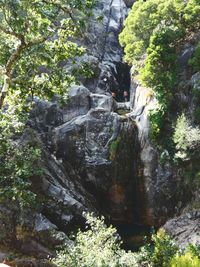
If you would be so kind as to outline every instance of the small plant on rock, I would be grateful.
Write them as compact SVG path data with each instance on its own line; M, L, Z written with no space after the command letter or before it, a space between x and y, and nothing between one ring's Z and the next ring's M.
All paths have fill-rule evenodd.
M190 152L196 148L200 145L200 129L197 127L193 127L190 122L186 117L183 113L182 115L178 117L173 138L174 142L176 145L176 149L177 151L174 158L178 158L182 160L187 160L189 157Z

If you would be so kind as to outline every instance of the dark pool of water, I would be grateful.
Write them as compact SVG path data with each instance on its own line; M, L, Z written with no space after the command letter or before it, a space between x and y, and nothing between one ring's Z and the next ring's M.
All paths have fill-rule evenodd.
M150 239L151 235L153 231L153 229L154 228L145 226L137 225L126 225L120 224L122 225L115 225L120 236L121 236L123 243L122 247L126 250L137 251L138 251L141 246L145 245L146 242L151 240Z

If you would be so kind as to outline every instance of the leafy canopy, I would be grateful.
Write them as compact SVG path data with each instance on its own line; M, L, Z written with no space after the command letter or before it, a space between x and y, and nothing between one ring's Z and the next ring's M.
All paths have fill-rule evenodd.
M130 266L136 266L136 261L133 253L130 252L128 253L121 249L120 246L121 242L118 234L115 228L111 226L107 227L104 221L104 218L96 218L90 214L86 214L87 224L87 228L85 232L79 230L76 236L74 243L70 246L59 252L57 258L54 259L54 263L58 266L61 267L71 266L72 267L84 266L91 267L97 266L102 267L109 267L122 266L126 267Z
M18 97L15 93L14 97L8 98L9 108L8 106L7 112L0 112L0 202L4 203L10 201L18 206L22 210L28 207L36 207L36 194L32 190L32 184L29 178L38 175L42 175L42 170L38 162L41 160L41 150L38 144L33 140L36 138L32 138L32 142L25 142L25 139L22 143L21 133L25 127L25 122L27 118L27 113L24 113L24 103L20 103L17 98Z
M124 24L124 29L120 35L119 38L121 44L125 49L125 60L131 64L136 60L140 59L141 57L146 51L150 44L151 37L154 33L159 31L166 27L170 27L173 26L175 30L177 28L181 31L186 31L187 27L197 28L200 21L200 0L191 0L187 1L177 0L147 0L149 1L137 0L134 4Z
M189 266L195 259L195 264L191 266L197 267L200 263L199 255L200 253L199 246L190 245L185 254L181 256L181 252L170 237L162 228L157 233L152 235L151 244L149 243L138 252L124 251L121 247L120 249L121 242L116 230L113 226L106 226L103 218L96 218L90 214L86 214L87 223L87 227L85 232L79 230L75 238L74 243L58 253L57 257L52 261L59 267L68 267L66 266L77 267L83 266L92 267L142 267L140 266L149 267L165 267L182 266L180 265L184 260L189 264L184 266ZM189 258L187 253L190 253Z
M180 158L180 159L184 160L188 159L189 153L189 152L193 151L199 147L200 143L200 129L197 127L193 127L190 122L183 113L182 115L178 117L173 137L176 147L177 153L175 154L176 158Z
M139 73L140 81L146 86L153 89L156 98L158 102L157 107L150 113L151 129L152 138L155 142L162 149L163 147L168 150L174 150L163 144L168 144L172 143L161 139L170 139L165 134L167 128L172 132L172 127L169 125L170 121L169 109L172 104L174 95L174 89L178 79L177 76L178 69L177 62L177 56L180 45L186 36L199 29L200 25L200 0L190 0L186 1L178 0L147 0L149 1L137 0L134 4L132 9L124 24L124 29L118 38L125 51L125 61L129 63L138 66L137 70Z
M81 27L84 27L84 19L91 14L91 9L94 5L94 0L70 0L66 1L62 0L0 0L0 31L1 35L0 44L0 83L2 87L1 94L1 103L9 90L19 90L22 97L29 95L33 95L49 97L56 93L63 94L68 86L74 81L74 77L67 68L63 68L63 63L75 63L75 58L84 53L84 48L79 46L74 40L74 38L81 35Z

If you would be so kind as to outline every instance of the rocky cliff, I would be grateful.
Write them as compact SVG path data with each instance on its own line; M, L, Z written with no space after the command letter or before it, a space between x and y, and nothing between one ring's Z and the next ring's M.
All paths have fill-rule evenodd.
M19 214L15 208L8 205L1 208L1 222L0 229L11 245L15 244L23 253L43 257L54 254L52 248L64 242L69 243L67 235L75 226L84 226L84 216L83 211L87 211L104 214L109 222L119 225L161 226L167 219L180 211L190 197L184 197L184 191L179 190L181 183L181 176L176 173L167 160L163 166L159 162L160 155L152 144L149 137L150 127L148 117L148 111L154 107L155 101L149 89L140 86L137 80L131 76L130 68L123 62L123 52L118 43L118 35L122 28L123 22L133 1L113 0L99 0L94 11L94 18L99 17L98 21L93 18L89 23L87 30L81 42L86 46L87 52L83 57L77 60L89 63L95 75L89 79L82 79L81 85L75 85L70 88L68 102L61 107L56 101L51 102L41 101L36 102L35 107L31 114L27 129L23 136L23 141L38 140L43 151L41 164L44 170L43 176L32 178L33 188L42 204L36 211ZM128 99L124 99L124 91L128 92ZM112 92L116 94L112 97Z

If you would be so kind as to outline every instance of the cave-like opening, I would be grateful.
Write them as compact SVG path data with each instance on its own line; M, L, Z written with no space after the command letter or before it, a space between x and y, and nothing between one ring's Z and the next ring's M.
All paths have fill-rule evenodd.
M130 98L130 87L131 83L130 74L130 68L127 64L123 63L117 63L115 66L115 71L114 69L113 74L114 80L112 84L111 91L113 95L117 102L128 102Z

